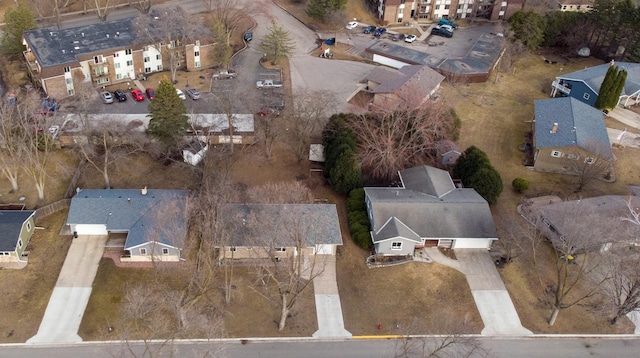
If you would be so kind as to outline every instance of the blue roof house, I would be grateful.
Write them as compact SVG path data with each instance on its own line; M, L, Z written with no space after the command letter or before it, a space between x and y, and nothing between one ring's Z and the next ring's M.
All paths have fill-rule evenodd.
M602 112L572 97L537 100L533 103L535 115L533 123L534 170L544 172L550 172L576 175L587 170L592 166L603 169L603 174L613 174L613 163L614 159ZM603 160L607 163L608 169L598 166L597 162Z
M620 62L616 63L612 62L588 68L559 76L552 82L552 86L551 97L568 96L574 98L593 107L599 95L601 85L609 67L614 64L621 70L627 70L627 77L625 86L619 98L618 105L621 104L626 107L640 103L640 64L636 63Z
M0 262L24 262L23 255L35 229L35 224L34 219L35 211L25 210L0 210Z
M79 192L73 197L66 223L75 235L90 235L101 236L117 234L126 236L124 247L125 254L121 261L177 261L181 259L181 250L187 235L187 220L186 213L188 197L188 190L157 190L145 188L141 190L131 189L118 190L112 189L86 189Z

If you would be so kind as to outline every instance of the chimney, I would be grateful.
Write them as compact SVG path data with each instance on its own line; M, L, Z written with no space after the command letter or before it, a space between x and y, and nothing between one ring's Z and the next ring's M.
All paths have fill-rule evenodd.
M141 191L141 195L146 196L147 194L147 186L145 186Z
M558 128L558 123L554 123L551 130L550 129L550 133L556 133Z

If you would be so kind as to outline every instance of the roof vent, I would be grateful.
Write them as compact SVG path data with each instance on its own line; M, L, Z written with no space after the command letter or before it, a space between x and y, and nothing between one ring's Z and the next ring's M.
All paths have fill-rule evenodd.
M556 133L558 129L558 123L554 123L551 130L550 129L550 133Z
M147 186L146 186L141 190L141 194L144 196L148 195L147 194Z
M129 204L131 204L131 198L127 198L128 205Z
M66 50L64 49L62 49L62 53L65 54L66 54Z
M81 34L81 35L83 38L85 34L84 33L83 31Z
M107 36L105 37L110 38L110 35L108 34L105 35Z
M399 195L399 191L397 190L396 189L395 195L398 196Z
M121 33L117 32L116 31L115 37L118 38L119 38L119 34Z

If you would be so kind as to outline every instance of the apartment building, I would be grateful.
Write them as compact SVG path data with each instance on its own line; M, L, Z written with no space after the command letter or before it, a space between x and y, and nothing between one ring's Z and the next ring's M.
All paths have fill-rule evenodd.
M492 0L374 0L367 0L368 7L380 20L384 25L406 22L412 19L418 20L459 19L474 17L483 18L490 20L501 20L506 19L514 13L522 8L523 0L510 0L506 1Z
M33 81L41 86L48 95L57 98L73 96L81 90L88 88L106 86L143 78L149 74L171 69L170 57L172 51L180 51L180 59L176 65L180 68L192 71L214 66L212 53L213 45L208 37L204 37L183 45L175 40L165 44L161 42L147 43L136 37L132 24L134 17L67 29L45 28L26 31L23 35L23 43L26 47L24 55L29 73Z

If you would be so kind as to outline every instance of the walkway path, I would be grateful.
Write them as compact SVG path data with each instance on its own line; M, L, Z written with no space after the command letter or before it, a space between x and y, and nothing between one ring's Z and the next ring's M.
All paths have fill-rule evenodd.
M68 343L81 342L82 338L77 333L92 290L92 284L98 269L99 262L102 257L107 236L80 236L72 242L44 315L37 334L26 342L29 343Z
M318 327L317 331L313 333L313 338L335 338L344 337L349 338L353 335L344 328L343 317L341 307L336 278L336 255L317 255L318 264L324 265L324 271L318 276L313 279Z
M489 253L486 249L460 249L455 251L457 260L453 260L445 256L436 248L425 249L434 261L458 270L465 275L478 310L485 326L480 334L487 335L532 335L531 331L523 327L512 301Z

